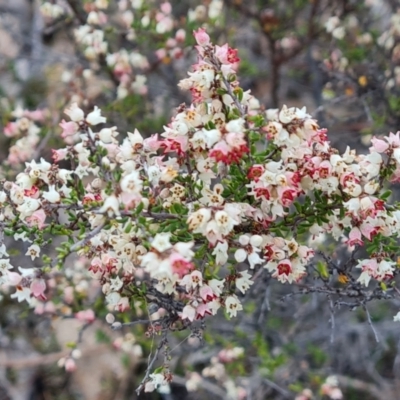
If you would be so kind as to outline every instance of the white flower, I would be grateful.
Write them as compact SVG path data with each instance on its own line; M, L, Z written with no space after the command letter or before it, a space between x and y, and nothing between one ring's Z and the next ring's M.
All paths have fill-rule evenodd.
M208 286L212 289L213 293L217 296L220 296L222 292L225 281L225 279L221 280L213 279L208 282Z
M0 257L7 256L8 256L8 255L5 244L3 242L0 246Z
M183 319L189 319L189 321L194 321L196 314L196 310L192 305L188 304L183 308L181 315L179 316Z
M139 194L142 189L142 179L141 181L139 171L135 170L130 173L122 178L120 185L123 192L130 193Z
M250 239L250 244L255 247L259 247L262 243L263 242L263 238L259 235L252 235Z
M246 260L247 256L247 252L243 249L237 249L234 255L235 260L239 263L244 262Z
M225 306L226 310L230 317L236 316L238 311L244 310L243 309L243 308L240 301L236 295L231 295L226 298L225 302Z
M351 183L353 184L348 184L348 186L342 190L345 192L356 198L358 198L362 192L362 188L359 184Z
M225 127L228 132L233 133L239 133L243 132L243 129L245 121L243 119L239 118L240 119L231 120L231 121L227 123Z
M160 265L162 264L162 260L158 257L158 255L151 251L139 257L141 265L151 276L153 276L158 273L163 272L167 273L169 275L171 271L171 268L169 268L165 265Z
M106 298L107 304L111 305L112 306L116 306L121 299L121 295L119 293L115 292L110 292L112 293L107 294Z
M395 148L393 152L393 156L397 162L398 163L400 163L400 147L396 148Z
M232 230L234 226L238 224L227 212L223 211L217 211L215 214L215 221L218 227L219 232L224 235L228 235Z
M108 313L105 318L107 323L112 324L115 322L115 316L113 314L109 313Z
M134 147L139 144L143 144L143 138L139 131L136 129L135 128L134 133L128 132L128 138L132 146Z
M120 215L119 206L119 202L116 196L114 195L110 195L112 196L107 197L103 205L99 210L99 214L107 213L107 215L111 217L112 215L118 216Z
M357 278L357 282L359 282L365 286L367 287L368 286L371 279L371 275L370 274L368 271L363 271L360 275L358 279Z
M23 219L32 215L40 206L40 204L38 200L28 197L24 197L24 199L23 203L18 206L17 209L20 213L20 218Z
M4 274L8 269L12 269L14 267L10 264L9 259L0 259L0 270L1 274Z
M84 114L83 110L78 107L77 103L72 103L70 107L69 108L65 110L65 114L66 114L70 117L71 121L78 122L84 119Z
M222 242L218 242L212 254L217 257L216 258L216 264L219 265L223 265L227 262L228 258L228 243L225 241Z
M248 270L244 270L246 271L243 271L238 274L240 276L236 279L235 283L237 288L244 294L254 282L250 279L252 275L248 274Z
M161 386L167 385L168 382L166 380L164 375L159 373L155 373L157 374L150 374L150 381L147 382L144 389L145 392L150 392L154 391L154 389L158 388Z
M113 128L104 128L98 133L100 140L104 143L109 144L107 143L112 143L116 141L115 139L118 135L117 128L115 127L111 127Z
M209 209L203 208L193 213L189 216L187 221L189 228L189 230L193 230L194 233L202 233L204 232L208 222L210 220L211 216L211 212Z
M198 389L202 387L202 383L203 379L199 373L195 372L190 372L189 379L186 380L186 384L185 385L188 392L194 392L198 390Z
M388 276L393 276L394 268L393 269L394 263L395 262L391 261L382 260L378 265L377 274L376 279L380 280L383 279Z
M253 252L248 255L248 260L251 269L254 269L255 265L262 263L264 260L254 251L259 251L259 249L255 248L253 248Z
M170 242L170 239L171 233L167 232L163 233L160 233L155 236L151 244L154 249L161 253L171 248L172 246Z
M40 247L37 245L31 245L28 249L25 255L30 256L32 260L39 256L40 252Z
M123 285L123 281L117 276L116 278L112 279L110 279L110 288L108 288L112 291L117 291L121 289Z
M393 317L393 321L398 322L400 322L400 311Z
M239 238L239 243L244 246L248 245L250 241L250 237L247 235L241 235Z
M89 174L88 169L87 167L80 164L79 164L77 168L76 168L74 172L81 180L84 176L88 176Z
M18 267L18 269L22 277L31 277L35 275L37 268L26 268Z
M295 108L287 108L286 104L285 106L284 104L280 112L279 113L279 121L284 124L288 124L288 123L292 122L293 118L294 120L296 116Z
M235 253L234 258L235 256L236 261L241 262L245 261L247 257L251 269L253 269L255 265L262 263L264 260L256 253L261 251L258 247L262 244L263 238L259 235L252 235L251 237L247 235L241 235L239 238L239 242L242 246L246 246L246 249L238 249Z
M180 281L180 285L185 286L187 291L191 290L193 288L199 287L203 285L203 279L202 274L200 271L196 270L187 275L185 275Z
M212 129L214 130L205 130L201 131L203 132L206 143L209 148L213 148L211 147L220 140L222 135L220 131L216 129Z
M147 174L151 183L156 186L158 185L161 176L161 172L160 169L158 165L152 165L154 166L150 166L147 170Z
M183 257L187 260L190 261L194 255L194 252L191 250L194 245L194 242L192 241L190 242L179 242L174 245L174 250L175 250Z
M73 172L66 169L59 169L57 173L57 176L60 181L64 184L69 180L71 179L71 176Z
M335 28L332 33L332 36L335 38L340 40L343 39L346 33L345 28L342 26Z
M326 31L330 33L339 26L340 22L340 20L338 16L331 16L327 21L325 24L325 27Z
M43 192L43 194L42 195L44 199L51 203L56 203L60 202L60 195L58 191L56 190L54 185L50 185L52 186L49 186L49 190L47 192Z
M31 243L32 242L27 235L27 232L22 232L20 233L15 233L13 237L14 237L14 240L22 240L22 241Z
M135 80L131 85L132 90L136 93L140 93L145 87L146 81L147 83L147 78L145 75L139 74L137 76L136 74Z
M65 184L59 189L60 193L62 193L65 198L69 198L69 196L72 191L72 189L67 187Z
M106 122L106 118L101 116L101 110L96 106L95 106L93 111L87 115L86 120L90 125L95 125Z
M30 288L18 286L16 288L16 292L10 295L11 298L15 298L19 301L17 302L21 302L25 300L29 303L30 303L31 299L31 292Z
M364 187L364 192L370 195L373 195L379 188L379 184L378 182L370 181L365 184Z
M31 177L29 174L25 173L19 173L16 178L16 182L20 188L25 189L30 189L34 185L36 180L35 177ZM1 194L0 203L4 203L6 199L6 195L3 191Z
M198 149L201 148L202 150L206 149L207 144L206 142L206 138L203 130L198 130L189 141L191 142L194 149Z
M222 197L222 193L224 189L222 185L220 184L216 184L213 189L214 190L210 190L208 187L204 187L200 193L204 196L198 200L200 201L200 202L208 206L216 206L221 205L223 204L225 200L223 196Z
M87 17L87 23L91 25L95 25L100 23L99 13L94 11L90 11Z

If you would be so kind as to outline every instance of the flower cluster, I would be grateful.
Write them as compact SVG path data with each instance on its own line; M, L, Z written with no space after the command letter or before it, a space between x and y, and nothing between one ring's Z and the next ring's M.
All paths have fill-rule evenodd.
M132 93L143 95L147 94L147 75L160 64L168 64L173 60L178 60L183 56L186 35L185 26L173 15L171 3L167 1L160 3L158 10L149 10L147 4L141 0L129 1L119 1L117 10L109 6L108 0L100 1L86 2L78 16L80 24L74 31L74 37L78 46L89 61L106 65L109 69L112 77L117 85L117 98L122 99ZM207 6L199 6L194 10L189 10L188 20L194 23L215 18L222 9L222 0L214 0ZM65 5L44 1L41 7L41 11L48 25L56 20L67 16L72 17L76 10L71 9ZM137 39L144 33L156 37L156 48L153 55L149 54L148 49L138 46ZM134 46L134 50L129 50L125 48L115 47L114 43L119 34L130 43L129 48ZM119 20L120 26L116 27L114 20Z
M231 364L237 360L242 358L244 354L244 349L240 347L235 347L233 348L225 348L220 351L217 356L211 358L207 366L202 370L200 374L196 372L191 372L187 374L186 388L190 392L196 391L204 385L204 381L208 379L212 379L216 381L220 387L223 387L226 391L229 398L241 400L246 398L247 390L242 386L236 385L234 381L230 378L225 366Z
M328 376L324 383L322 385L320 389L320 393L321 395L333 400L339 400L343 399L343 393L339 387L338 380L336 376ZM302 391L298 396L296 396L295 400L309 400L314 398L314 394L311 390L307 388Z
M9 149L9 154L7 160L9 164L14 166L29 160L33 158L38 144L40 140L40 127L36 124L45 121L46 114L45 110L28 111L21 108L18 108L11 113L14 120L7 123L4 128L3 132L6 137L11 138L15 141Z

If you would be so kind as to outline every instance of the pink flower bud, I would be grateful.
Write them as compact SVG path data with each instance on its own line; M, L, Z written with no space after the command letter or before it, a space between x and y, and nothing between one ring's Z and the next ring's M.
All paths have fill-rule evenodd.
M199 28L198 30L193 32L196 41L198 45L203 47L209 45L210 43L210 38L209 36L203 28Z
M371 139L372 147L371 149L373 149L378 152L381 153L385 152L389 147L389 144L385 141L381 139L376 139L378 138L374 137Z
M186 34L185 30L184 29L180 29L176 32L175 36L175 40L176 38L177 42L183 42L185 40Z
M46 289L46 285L44 280L42 279L36 279L31 283L30 288L33 295L33 296L41 300L46 300L46 297L44 293Z
M74 372L77 368L75 361L71 358L68 358L65 362L64 366L66 371L69 372Z
M170 3L169 2L166 2L162 3L160 7L161 11L165 14L170 14L172 10L172 7Z
M87 310L82 310L75 314L76 319L77 319L82 322L89 323L93 322L95 319L95 315L93 310L89 309Z

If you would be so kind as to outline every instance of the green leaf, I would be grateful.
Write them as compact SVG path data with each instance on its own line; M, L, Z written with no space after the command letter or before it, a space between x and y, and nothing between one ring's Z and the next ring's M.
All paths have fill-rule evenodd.
M215 124L211 121L210 121L206 123L204 127L207 130L212 130L216 128Z
M132 223L130 220L124 230L124 232L128 234L129 233L131 232L132 228Z
M295 210L299 213L302 213L302 207L300 203L296 202L293 203L295 208L297 209Z
M234 93L237 97L240 102L243 100L243 89L239 87L238 87L234 89Z
M144 207L144 205L142 201L137 207L135 211L136 214L138 215L143 211Z
M316 268L320 275L324 278L328 278L329 276L329 272L327 267L326 264L321 261L318 261L316 267Z
M221 88L217 88L216 90L217 94L221 95L221 96L226 94L228 93L226 89Z
M82 196L84 195L85 191L85 190L82 180L79 180L78 183L78 193Z
M385 192L380 196L382 200L389 200L387 199L391 196L392 192L391 190L388 190Z

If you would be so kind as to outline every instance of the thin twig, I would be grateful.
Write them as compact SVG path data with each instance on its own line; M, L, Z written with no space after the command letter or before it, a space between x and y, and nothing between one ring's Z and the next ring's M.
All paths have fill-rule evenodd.
M270 311L271 309L269 300L270 290L270 286L268 281L265 290L264 297L263 301L261 305L260 314L257 322L260 326L266 317L264 315L266 311Z
M152 370L153 366L155 362L158 358L161 348L164 346L165 341L164 337L159 343L153 356L149 353L149 361L144 378L142 380L139 386L136 390L137 395L139 395L144 387L146 382L147 381Z
M37 147L35 152L32 158L35 160L38 160L42 152L46 147L49 140L52 137L53 133L53 132L50 128L43 138L40 143Z
M366 313L367 317L368 323L370 326L374 334L376 342L379 343L380 343L380 341L377 333L373 325L370 314L366 306L364 305L363 307Z
M329 296L329 307L331 315L330 320L331 326L331 330L330 343L332 344L334 343L335 329L335 320L334 309L334 305L331 296Z
M347 95L343 95L338 97L337 97L329 101L325 104L318 107L310 114L314 117L316 117L317 116L319 112L323 111L327 108L329 108L334 105L340 103L341 103L345 100L350 100L355 101L358 99L355 97L350 97Z
M87 322L80 328L78 334L77 343L82 343L83 337L83 335L86 329L92 324L91 322Z
M86 245L87 242L98 234L103 228L105 224L106 223L102 223L99 225L86 235L85 238L77 242L70 248L70 252L73 252L81 248Z
M153 320L155 321L147 320L135 320L137 321L133 321L126 323L115 323L111 325L111 329L114 330L119 330L125 327L129 327L134 326L139 324L156 323L161 320Z
M266 378L263 378L263 382L265 383L283 396L283 397L291 399L293 398L292 394L278 385L274 382Z

